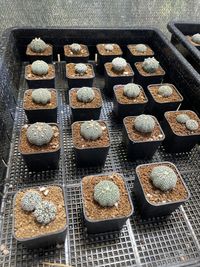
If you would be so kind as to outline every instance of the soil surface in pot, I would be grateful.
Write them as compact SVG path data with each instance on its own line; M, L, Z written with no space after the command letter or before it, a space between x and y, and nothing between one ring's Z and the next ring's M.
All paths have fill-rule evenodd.
M136 50L136 45L138 44L131 44L127 46L133 56L153 56L154 54L153 50L147 45L146 44L144 45L148 48L147 49L145 52L141 52Z
M24 109L28 110L43 109L53 109L57 107L57 96L56 91L55 89L51 89L49 90L51 93L51 98L50 102L44 105L39 103L35 103L32 99L32 89L28 89L30 90L26 90L25 92L23 105Z
M40 188L24 189L23 191L19 191L16 196L16 199L14 207L14 230L16 237L20 239L31 238L37 237L42 235L49 234L60 231L65 227L67 222L66 215L66 210L64 200L63 192L60 186L53 186L38 187ZM33 215L33 212L29 212L25 211L21 208L21 201L24 195L27 191L35 191L39 193L42 198L42 200L49 201L56 205L57 210L56 217L53 221L46 225L41 224L36 221ZM49 192L45 196L45 192ZM43 191L40 190L45 188L45 190Z
M165 163L159 163L157 164L151 164L139 167L137 170L137 173L140 178L140 180L146 199L153 204L163 204L171 202L180 201L187 199L188 195L188 193L184 185L181 180L179 173L176 170L173 165ZM154 186L150 178L150 174L152 170L152 169L157 166L167 166L173 169L174 171L177 175L177 182L175 187L171 190L164 192Z
M164 135L158 122L154 119L156 124L152 132L150 133L142 133L136 130L134 126L134 122L136 117L134 116L129 116L124 119L124 123L130 140L140 142L144 142L159 141L163 139L164 137Z
M76 73L75 69L75 65L77 65L73 63L69 63L67 64L66 65L66 74L67 78L76 78L80 79L85 78L93 78L94 76L94 72L93 68L91 64L84 64L87 65L87 69L86 73L82 75L78 73Z
M183 136L196 135L200 135L200 120L196 114L194 112L190 111L183 111L179 110L181 111L176 111L174 112L170 111L165 113L165 117L167 120L173 132L177 135ZM180 114L186 114L191 118L189 119L193 119L197 121L199 125L198 129L194 131L191 131L186 128L185 124L178 123L176 120L176 116Z
M187 36L187 38L192 45L196 46L200 46L200 44L196 43L192 41L192 36Z
M100 91L95 88L92 88L95 94L95 95L94 99L90 102L86 103L79 101L77 97L77 93L78 89L76 88L70 90L70 103L71 107L78 108L97 108L101 106L102 106L102 99Z
M27 65L25 68L25 79L30 80L49 80L55 78L55 69L53 65L51 64L49 64L49 69L47 74L43 75L37 75L33 73L32 73L31 69L31 65Z
M111 51L105 49L105 44L97 44L97 50L99 54L104 56L109 55L115 55L117 56L122 55L122 51L119 45L117 44L112 44L113 46L113 50Z
M148 90L149 90L152 96L156 102L161 103L177 102L181 102L183 100L181 96L177 90L173 85L169 84L159 84L157 85L150 85L148 86ZM158 90L160 86L164 86L162 85L167 85L171 87L173 91L172 95L171 95L168 97L164 97L158 93Z
M110 140L107 125L102 121L98 121L102 127L103 132L101 137L96 140L87 140L82 137L80 131L81 126L81 122L77 122L73 123L72 128L72 135L73 143L75 147L80 149L87 148L91 148L108 147L110 144Z
M137 69L140 74L140 75L148 77L146 76L159 76L163 75L161 76L165 75L165 72L161 66L159 66L159 68L153 73L149 73L145 71L144 70L142 66L143 62L136 62L135 65Z
M53 52L52 46L49 44L47 44L47 48L42 52L35 52L31 50L30 45L30 44L27 46L26 55L33 56L48 56L52 55L52 50Z
M139 97L133 98L129 98L125 95L124 95L123 91L124 85L118 85L120 86L116 86L114 91L118 102L121 104L137 104L146 103L148 101L143 89L140 87L141 90L139 95L137 96Z
M72 52L71 48L70 50L70 45L65 45L64 48L64 55L68 57L85 57L89 56L89 54L88 49L86 45L80 44L81 48L81 50L77 53Z
M96 176L92 176L84 177L82 181L83 199L83 203L85 210L86 216L91 220L95 220L112 219L121 217L125 217L129 216L132 210L132 208L129 199L127 190L125 186L124 181L120 175L116 173L109 175ZM119 187L120 193L120 198L117 204L112 207L103 207L98 204L93 198L95 185L101 181L104 180L108 180L113 182Z
M128 63L124 71L122 72L118 72L114 71L112 67L112 63L107 62L106 64L105 62L105 66L104 64L107 74L112 77L128 76L133 76L134 74L132 70L132 69Z
M46 145L38 146L35 145L30 143L27 138L26 133L27 133L28 125L24 125L21 130L20 143L19 148L21 153L37 153L48 152L52 152L57 151L60 146L60 136L59 129L56 125L52 125L52 126L54 133L52 140L47 144Z

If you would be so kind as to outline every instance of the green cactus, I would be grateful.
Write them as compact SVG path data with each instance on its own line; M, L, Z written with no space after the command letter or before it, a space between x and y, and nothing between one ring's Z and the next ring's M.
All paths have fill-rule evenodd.
M53 131L52 127L48 124L46 123L42 123L38 122L29 126L27 130L27 138L30 143L35 145L37 146L41 146L49 143L51 140L53 136Z
M146 45L142 44L137 44L135 47L136 51L138 52L142 52L143 53L147 51L147 49Z
M69 46L71 50L74 54L78 54L81 50L81 45L77 43L74 43L70 45Z
M38 205L42 200L41 196L40 195L40 194L35 191L29 191L25 193L21 201L21 206L23 210L27 211L31 211L35 210L36 205Z
M42 39L38 38L35 38L31 41L30 46L30 47L33 52L40 53L45 51L47 47L47 45Z
M147 115L143 114L138 116L137 116L134 122L134 126L136 130L142 133L151 133L155 127L155 121L151 115Z
M137 84L133 83L129 83L125 85L123 89L123 94L129 98L137 98L139 96L140 92L140 88Z
M190 119L186 121L186 128L191 131L194 131L198 129L199 125L197 121L192 119Z
M185 124L187 120L190 120L190 117L186 114L180 114L176 116L176 120L178 123Z
M41 60L38 60L34 61L31 65L31 71L35 74L40 76L45 75L48 73L49 67L47 63L45 61Z
M159 87L158 90L158 94L165 98L166 98L172 95L173 93L173 91L171 87L167 85L163 85Z
M81 128L80 132L83 137L87 140L96 140L102 136L102 128L100 124L96 121L90 120L92 121L86 121L81 124Z
M144 59L144 60L142 64L142 67L145 72L150 73L154 73L159 67L160 66L158 61L153 57L151 57Z
M44 88L39 88L32 91L32 98L33 102L37 103L38 104L42 104L44 105L50 102L51 98L51 93L48 89Z
M57 211L57 209L55 205L51 202L47 201L42 201L37 205L33 214L37 222L44 225L48 224L55 219Z
M127 63L125 59L121 57L117 57L113 59L112 62L112 67L114 71L119 72L123 72L125 69L127 65Z
M94 99L95 95L94 90L92 88L88 87L84 87L80 88L77 92L77 99L81 102L88 103L92 101Z
M78 63L76 64L75 65L75 72L81 75L84 75L86 73L87 69L87 65L83 63Z
M192 41L198 44L200 44L200 33L197 33L193 35L191 39L192 39Z

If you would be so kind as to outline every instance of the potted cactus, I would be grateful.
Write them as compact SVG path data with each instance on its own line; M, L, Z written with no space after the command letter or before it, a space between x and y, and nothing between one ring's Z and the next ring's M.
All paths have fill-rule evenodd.
M148 100L144 91L142 87L139 85L133 83L129 83L125 85L115 85L113 89L114 91L113 108L114 114L115 114L117 118L122 119L127 116L131 116L138 115L143 113L146 105L147 105L148 101Z
M157 120L154 116L142 114L138 116L128 116L123 119L123 133L122 140L126 147L129 159L133 160L143 158L151 158L154 154L157 149L162 142L164 140L165 136L161 127Z
M89 58L89 51L87 46L83 44L73 43L70 45L65 45L64 47L64 51L65 59L67 63L87 63Z
M127 63L125 59L121 57L117 57L113 59L112 62L108 62L104 64L105 70L105 94L112 96L113 94L113 87L116 85L120 84L124 84L131 83L133 79L134 73L129 63Z
M54 89L40 88L32 90L33 89L25 90L23 104L23 108L30 123L39 122L57 122L57 91Z
M102 121L96 121L90 120L92 121L77 121L72 124L72 136L73 144L75 152L76 160L76 164L83 167L90 166L104 166L106 159L110 146L110 138L108 128L106 122Z
M25 67L25 78L28 84L29 88L35 89L36 88L54 88L55 78L55 66L54 68L53 64L48 64L45 62L41 60L35 60L30 66L30 64Z
M83 203L83 212L85 220L88 233L98 233L112 231L117 231L121 230L126 221L133 213L133 205L123 177L121 174L115 173L110 174L104 174L87 176L82 179L81 184L82 195Z
M12 231L15 239L20 242L27 247L30 248L46 247L48 246L57 244L65 241L66 234L67 228L67 221L66 206L64 192L62 187L58 185L47 185L49 186L35 187L23 189L17 192L14 197L13 208L13 227Z
M122 56L123 53L119 45L114 43L110 44L106 44L102 43L101 44L97 44L96 48L97 50L97 69L99 73L103 74L104 72L104 65L106 62L110 62L116 57Z
M180 110L178 111L169 111L164 114L163 130L164 130L166 138L163 144L167 152L175 153L182 152L190 151L200 140L200 120L196 113L190 110Z
M165 73L164 69L160 66L159 62L153 57L145 58L143 62L137 62L134 64L135 68L134 67L135 73L135 81L139 84L144 88L145 88L150 84L156 84L161 83L165 74Z
M182 204L189 199L190 194L182 178L180 173L174 164L167 162L156 162L158 163L145 164L137 166L136 171L135 187L134 191L139 204L139 208L141 212L142 217L154 217L167 216L176 209Z
M72 120L75 121L88 120L95 119L93 120L98 120L100 115L102 104L102 98L100 90L97 88L86 87L82 87L80 88L72 88L69 92L69 103L72 113Z
M49 124L45 123L38 122L30 125L24 125L21 130L19 146L19 150L29 170L36 171L50 169L54 169L58 168L59 159L60 153L60 130L58 125L54 123Z
M197 33L191 36L187 36L188 39L190 43L196 47L196 48L200 50L200 33Z
M145 44L131 44L127 45L127 60L131 65L134 69L134 63L143 61L145 58L154 56L154 52L153 51L150 47L149 45Z

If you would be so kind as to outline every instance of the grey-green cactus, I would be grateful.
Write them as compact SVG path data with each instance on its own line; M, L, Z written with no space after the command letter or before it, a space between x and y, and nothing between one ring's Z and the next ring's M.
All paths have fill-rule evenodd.
M156 124L155 125L155 120L151 117L153 116L143 114L138 116L137 116L134 122L134 126L136 130L142 133L151 133L153 130Z
M191 131L194 131L198 129L199 125L197 121L192 119L190 119L186 121L186 128Z
M88 87L84 87L80 88L77 92L77 99L81 102L88 103L92 101L94 99L95 95L94 90L92 88Z
M90 120L92 121L86 121L81 124L81 127L80 132L83 137L87 140L96 140L102 136L102 128L100 124L96 121Z
M45 61L41 60L38 60L34 61L31 65L31 71L35 74L40 76L45 75L48 73L49 67L47 63Z
M125 59L121 57L117 57L113 59L112 62L112 67L114 71L119 72L123 72L125 69L127 65L127 63Z
M142 52L143 53L147 51L147 49L146 45L142 44L137 44L135 47L136 51L138 52Z
M151 172L150 177L154 186L157 188L158 188L163 191L167 191L173 189L176 185L177 180L177 176L173 169L167 166L157 166L153 168Z
M139 96L140 92L140 88L137 84L133 83L129 83L125 85L123 89L123 94L129 98L137 98Z
M87 65L83 63L79 63L75 64L75 72L76 72L81 75L84 75L86 73L87 69Z
M69 46L72 52L76 54L78 54L81 50L81 45L77 43L74 43Z
M53 136L53 131L52 127L48 124L46 123L42 123L38 122L29 126L26 133L28 141L32 144L36 145L37 146L41 146L49 143L51 140Z
M45 51L47 47L47 45L42 39L38 38L35 38L31 41L30 46L30 47L33 52L40 53Z
M104 48L105 48L106 51L113 51L114 47L112 44L105 44Z
M94 199L103 207L110 207L116 205L120 198L120 191L118 187L114 182L107 180L102 180L104 181L100 181L94 188Z
M25 193L21 201L21 206L23 210L27 211L31 211L35 210L36 206L42 201L42 199L40 195L40 194L35 191L29 191Z
M50 102L51 98L51 93L48 89L44 88L39 88L32 91L32 98L33 102L37 103L38 104L42 104L44 105Z
M57 211L57 209L55 205L51 202L47 201L42 201L37 205L33 214L37 222L44 225L48 224L55 219Z
M176 120L178 123L185 124L187 120L190 120L190 117L186 114L180 114L176 116Z
M165 98L166 98L172 95L173 93L173 88L172 90L171 86L165 85L163 85L159 87L158 90L158 94Z
M159 67L160 66L158 61L153 57L151 57L144 59L144 60L142 64L143 70L148 73L154 73Z
M200 33L197 33L193 35L191 39L192 39L192 41L198 44L200 44Z

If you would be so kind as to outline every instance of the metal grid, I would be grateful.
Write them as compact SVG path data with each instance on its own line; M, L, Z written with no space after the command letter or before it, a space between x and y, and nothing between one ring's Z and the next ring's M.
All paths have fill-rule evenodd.
M18 107L16 111L15 123L10 154L10 161L6 181L6 190L0 215L1 230L0 245L5 244L9 252L7 256L0 254L0 266L4 267L13 266L43 266L43 262L69 263L73 266L81 267L104 266L140 266L144 267L177 266L187 266L191 264L196 267L200 261L200 205L199 201L200 187L200 172L199 167L200 157L197 146L190 152L177 155L166 154L162 146L149 162L168 160L176 164L191 192L191 198L185 205L173 213L171 217L163 221L158 219L142 220L139 215L133 192L136 166L148 161L139 160L132 162L127 161L126 151L121 143L121 131L122 125L116 122L112 114L112 102L103 95L104 105L101 114L101 118L107 121L111 137L111 147L104 168L77 168L75 164L75 158L72 146L70 113L67 101L65 74L65 63L56 63L57 76L56 85L59 97L59 114L58 121L61 125L62 149L59 170L36 173L28 171L18 151L19 134L22 124L27 123L22 106L23 93L26 87L22 68L18 100ZM52 247L48 249L42 249L28 250L15 240L12 236L12 201L14 193L19 189L28 186L33 186L50 183L56 183L64 185L67 198L67 206L69 227L65 245ZM128 220L120 233L113 233L88 236L84 223L82 212L82 201L80 187L80 181L83 176L90 174L111 172L116 171L124 174L129 189L133 197L135 209L135 215ZM103 80L97 76L96 83L98 87L103 88Z

